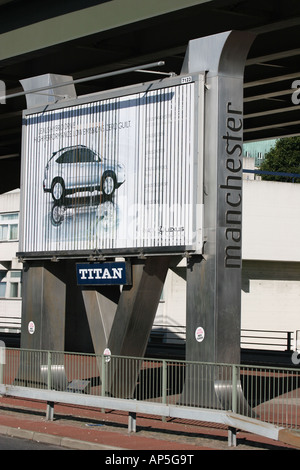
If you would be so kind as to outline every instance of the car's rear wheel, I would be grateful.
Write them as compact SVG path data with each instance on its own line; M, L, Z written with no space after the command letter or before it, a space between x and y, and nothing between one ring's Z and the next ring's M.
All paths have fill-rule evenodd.
M108 172L103 175L101 183L101 187L102 193L106 196L111 196L114 192L116 188L116 178L114 173L112 172Z
M62 179L55 179L52 184L51 188L51 192L53 200L57 202L62 201L64 200L65 194L65 187L64 183Z

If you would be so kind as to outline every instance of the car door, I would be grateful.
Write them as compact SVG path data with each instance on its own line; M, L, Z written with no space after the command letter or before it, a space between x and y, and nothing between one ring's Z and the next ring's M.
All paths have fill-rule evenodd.
M65 185L69 189L74 191L78 190L83 189L89 184L89 174L90 170L89 165L87 159L87 148L83 147L72 147L64 152L59 159L61 166L61 172L64 176Z
M68 149L61 154L56 161L57 167L57 175L54 176L60 177L63 181L66 188L71 189L73 188L76 180L76 176L75 172L74 163L75 162L73 149Z
M92 150L88 148L83 147L78 149L78 155L80 178L80 186L87 189L91 189L95 188L99 186L98 163L98 159L96 154Z

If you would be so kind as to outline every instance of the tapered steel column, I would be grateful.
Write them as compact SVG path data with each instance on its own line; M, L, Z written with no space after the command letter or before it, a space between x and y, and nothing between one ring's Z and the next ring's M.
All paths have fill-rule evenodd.
M108 343L120 295L120 286L109 286L111 287L87 288L82 288L82 293L87 317L94 348L95 354L102 355Z
M233 31L195 40L189 43L182 72L187 73L206 71L204 158L204 247L203 256L191 257L187 267L187 307L186 320L187 326L186 357L187 361L197 361L227 363L240 363L241 270L242 264L241 238L242 234L242 155L243 133L243 77L245 61L251 44L254 38L252 34ZM186 393L192 403L200 397L189 395L195 384L195 380L187 370ZM219 377L215 377L212 390L216 388Z
M170 257L166 256L149 257L145 260L135 260L132 265L132 286L124 286L120 298L107 345L112 355L123 356L132 356L140 358L144 356L150 334L170 262ZM132 397L136 385L136 381L141 363L138 360L130 372L130 374L117 363L111 363L110 382L108 385L109 392L115 396Z
M145 260L136 260L132 265L132 286L124 286L120 298L109 339L108 346L114 355L143 357L145 352L149 336L157 309L169 265L170 259L168 256L163 257L150 257Z

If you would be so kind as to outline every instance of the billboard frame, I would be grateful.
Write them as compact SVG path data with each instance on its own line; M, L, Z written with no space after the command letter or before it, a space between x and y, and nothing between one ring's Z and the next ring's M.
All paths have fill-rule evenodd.
M175 76L131 86L108 90L78 97L74 99L62 100L47 106L40 106L23 111L22 153L23 161L21 168L21 194L19 251L17 255L21 260L38 259L79 259L91 257L95 260L100 260L107 257L137 257L161 255L187 255L195 253L202 254L202 248L203 186L203 153L204 131L204 107L205 73L197 73ZM69 107L83 105L104 100L123 97L141 93L147 94L148 92L176 86L181 86L195 82L194 91L194 100L192 112L193 118L193 133L194 133L192 154L193 166L193 178L192 229L194 236L193 243L188 245L139 247L125 248L101 248L82 250L67 250L29 251L23 249L24 227L26 216L25 210L24 195L26 191L26 179L24 158L26 154L26 148L28 144L24 130L26 119L34 114L51 111L65 110Z

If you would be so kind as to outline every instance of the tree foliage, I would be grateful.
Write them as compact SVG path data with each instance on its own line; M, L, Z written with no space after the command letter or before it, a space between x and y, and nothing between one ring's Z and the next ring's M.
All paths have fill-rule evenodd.
M280 173L290 173L300 175L300 135L295 137L285 138L278 139L274 147L272 147L270 151L266 153L264 160L260 166L260 170L264 171ZM300 183L300 177L294 177L274 175L262 175L262 180L285 181L293 181Z

